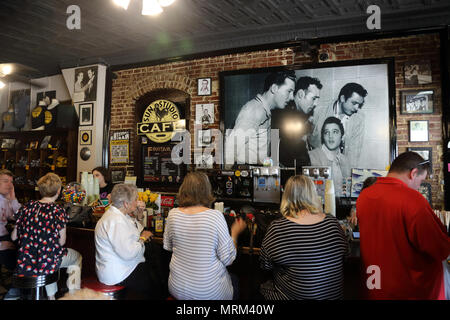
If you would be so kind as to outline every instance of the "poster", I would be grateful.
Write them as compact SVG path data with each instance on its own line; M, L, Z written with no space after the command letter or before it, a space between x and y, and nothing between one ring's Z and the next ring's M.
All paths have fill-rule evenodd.
M110 164L129 164L129 147L130 131L117 131L112 133L110 140Z

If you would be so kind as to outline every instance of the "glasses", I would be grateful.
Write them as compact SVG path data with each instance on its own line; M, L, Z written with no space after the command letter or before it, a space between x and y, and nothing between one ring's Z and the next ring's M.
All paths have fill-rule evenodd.
M425 161L418 163L417 166L425 165L426 164L430 164L430 160L425 160Z
M429 179L432 179L433 177L432 170L430 166L431 163L430 160L426 160L421 162L416 165L416 168L420 166L428 165L427 168L428 175Z

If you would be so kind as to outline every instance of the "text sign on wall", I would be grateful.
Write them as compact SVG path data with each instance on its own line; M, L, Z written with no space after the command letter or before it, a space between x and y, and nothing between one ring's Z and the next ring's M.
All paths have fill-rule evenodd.
M130 131L115 131L111 133L110 142L110 164L129 164L129 149Z

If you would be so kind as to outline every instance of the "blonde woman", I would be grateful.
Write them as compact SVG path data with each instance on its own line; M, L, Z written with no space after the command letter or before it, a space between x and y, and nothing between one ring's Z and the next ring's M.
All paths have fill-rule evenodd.
M212 193L212 187L206 174L199 172L191 172L185 177L178 194L179 208L172 209L169 213L163 239L164 249L172 252L168 284L170 294L179 300L230 300L237 297L237 283L233 281L226 268L236 259L236 243L239 235L246 227L246 222L238 218L231 227L231 236L228 230L225 218L221 212L210 208L214 200Z
M283 217L273 222L269 227L262 243L260 259L261 268L273 271L273 279L261 285L261 292L264 297L269 300L326 299L343 299L343 258L347 251L347 245L344 233L336 218L323 213L321 204L312 181L307 176L292 176L288 181L283 195L280 209Z

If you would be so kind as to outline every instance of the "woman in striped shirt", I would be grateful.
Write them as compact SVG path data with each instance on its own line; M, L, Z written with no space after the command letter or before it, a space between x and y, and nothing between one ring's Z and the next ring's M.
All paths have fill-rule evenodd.
M267 300L297 299L343 299L343 259L347 251L347 245L344 233L335 217L324 214L321 209L321 204L313 183L307 176L295 176L288 179L281 203L281 211L283 217L275 221L269 226L261 247L260 262L263 269L273 271L273 279L261 285L260 291Z
M229 300L233 298L233 287L231 279L226 267L232 263L236 256L236 244L238 236L246 227L246 223L241 219L236 220L231 227L231 237L223 213L216 210L209 209L214 200L210 183L206 174L199 172L191 172L184 179L177 196L180 207L172 209L169 213L163 239L164 250L172 251L168 284L170 294L179 300Z

